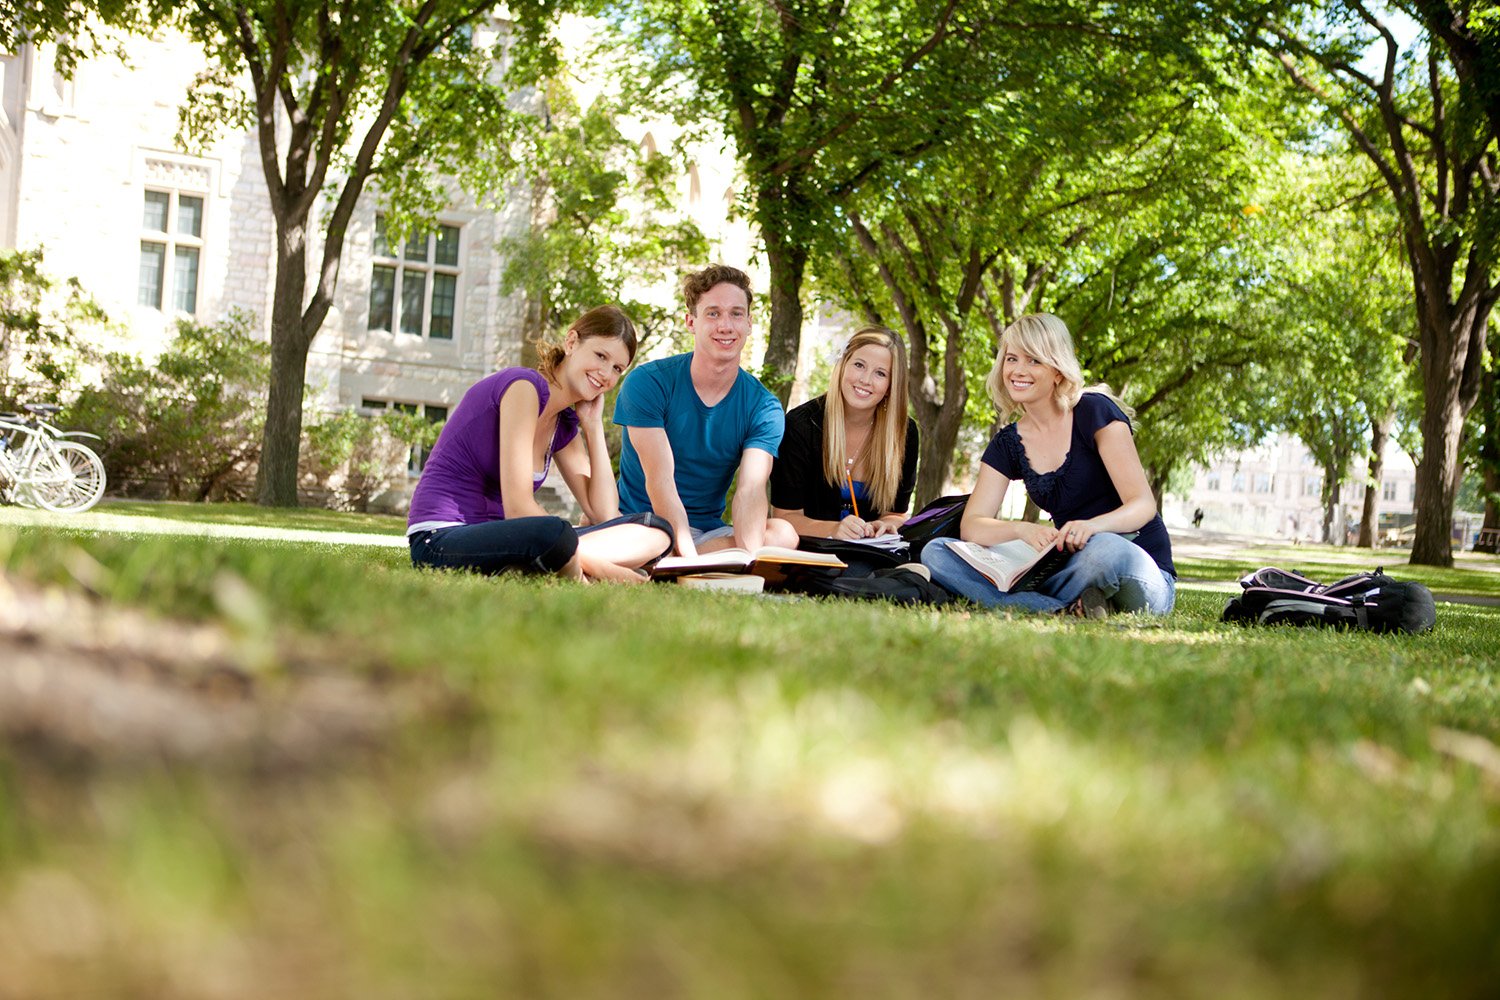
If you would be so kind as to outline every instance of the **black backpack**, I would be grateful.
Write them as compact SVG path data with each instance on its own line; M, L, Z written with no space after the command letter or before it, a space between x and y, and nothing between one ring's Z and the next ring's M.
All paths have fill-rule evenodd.
M1221 620L1243 624L1324 625L1383 633L1395 632L1420 633L1433 629L1436 620L1435 603L1430 590L1422 584L1394 580L1378 568L1372 573L1360 573L1324 585L1290 571L1267 566L1239 580L1243 593L1227 602Z
M921 551L928 541L942 537L959 538L959 528L964 508L969 498L969 494L940 497L928 503L899 528L899 533L910 544L909 560L919 561Z
M908 547L904 544L896 548L877 547L846 540L800 536L798 549L835 555L847 565L841 576L868 576L879 570L892 568L912 561Z
M828 577L808 576L798 580L794 588L796 592L810 595L886 601L909 606L941 606L954 600L953 595L921 573L903 566L879 569L867 575L843 575Z

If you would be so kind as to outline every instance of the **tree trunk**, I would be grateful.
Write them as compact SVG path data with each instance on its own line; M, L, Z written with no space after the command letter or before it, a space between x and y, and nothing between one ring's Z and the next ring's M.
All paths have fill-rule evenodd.
M305 333L302 312L306 283L306 224L285 227L278 235L278 257L272 311L271 346L271 373L262 446L256 484L257 503L263 506L297 507L297 476L307 355L312 337Z
M769 293L771 312L768 340L761 378L766 387L775 393L784 406L788 401L797 373L803 315L800 292L808 256L806 248L792 245L779 238L766 235L766 251L770 274Z
M1394 408L1388 408L1380 419L1372 423L1371 438L1371 454L1368 466L1369 481L1365 489L1357 547L1371 549L1375 548L1377 524L1377 504L1383 488L1384 453L1395 416Z
M1479 450L1479 462L1483 493L1484 513L1482 528L1492 532L1500 527L1500 503L1496 502L1500 494L1500 393L1495 371L1496 359L1491 358L1482 375L1481 390L1481 404L1483 408L1483 429ZM1494 554L1499 548L1492 534L1482 534L1483 542L1475 542L1474 551Z
M914 386L910 397L915 418L921 431L918 468L913 511L940 495L948 478L965 408L967 388L960 383L957 399L936 400L929 398Z
M1427 287L1419 275L1416 284L1420 344L1420 367L1425 396L1421 418L1422 458L1417 467L1414 500L1417 514L1410 564L1448 566L1453 564L1452 535L1454 504L1460 479L1459 458L1462 433L1466 416L1479 399L1488 319L1493 306L1493 290L1487 286L1479 292L1469 290L1475 280L1472 273L1456 306L1448 306L1447 288ZM1477 267L1471 257L1470 272Z
M1335 529L1336 513L1341 497L1341 489L1337 478L1338 474L1337 470L1326 467L1322 470L1324 477L1322 495L1323 505L1322 540L1327 544L1340 544L1335 538Z

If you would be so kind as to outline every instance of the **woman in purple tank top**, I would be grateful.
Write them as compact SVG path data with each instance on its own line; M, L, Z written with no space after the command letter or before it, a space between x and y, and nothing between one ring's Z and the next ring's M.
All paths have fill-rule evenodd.
M633 361L637 343L634 325L625 313L612 305L586 311L569 329L561 343L541 345L538 368L508 367L472 385L447 420L413 494L407 532L414 565L495 574L506 571L556 573L578 579L640 582L645 578L638 570L673 548L670 526L654 514L619 516L617 491L603 428L603 398ZM589 527L576 528L544 511L533 497L554 462L584 512Z

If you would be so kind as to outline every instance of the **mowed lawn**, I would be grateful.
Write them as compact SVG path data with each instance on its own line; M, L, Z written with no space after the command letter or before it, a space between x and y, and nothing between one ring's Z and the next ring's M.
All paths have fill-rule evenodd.
M414 573L400 548L78 533L26 526L0 530L0 996L323 997L1491 996L1500 977L1500 608L1443 603L1434 634L1406 638L1221 625L1224 594L1185 585L1168 619L1085 622L864 604ZM1431 579L1437 591L1495 594L1487 562Z

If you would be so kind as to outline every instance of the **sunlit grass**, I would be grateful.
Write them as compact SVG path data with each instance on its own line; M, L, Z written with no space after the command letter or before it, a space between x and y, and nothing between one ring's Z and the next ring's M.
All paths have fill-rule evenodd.
M155 538L67 537L29 530L0 538L0 563L15 580L228 630L265 703L287 699L309 673L330 672L399 691L434 684L443 696L367 750L333 752L312 770L97 755L59 759L33 738L9 732L0 754L0 991L181 995L653 997L1107 995L1160 996L1482 996L1500 969L1500 779L1484 750L1500 738L1500 608L1443 605L1435 633L1411 638L1221 625L1224 595L1185 586L1172 616L1090 622L807 600L766 600L662 586L623 589L414 572L400 550Z

